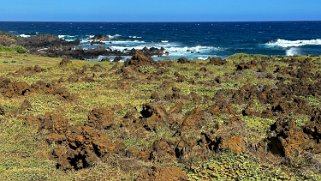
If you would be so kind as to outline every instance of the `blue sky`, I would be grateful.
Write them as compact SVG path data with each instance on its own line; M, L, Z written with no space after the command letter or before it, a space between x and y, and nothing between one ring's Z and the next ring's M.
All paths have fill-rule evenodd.
M286 20L321 20L321 0L89 0L2 0L0 8L0 21L153 21L245 21L263 21Z

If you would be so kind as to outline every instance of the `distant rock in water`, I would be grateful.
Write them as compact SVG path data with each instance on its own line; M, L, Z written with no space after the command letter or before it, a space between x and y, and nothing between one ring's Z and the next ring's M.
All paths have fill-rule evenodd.
M98 41L108 41L110 39L109 36L105 35L96 35L92 38L91 39L91 40Z
M92 45L95 44L105 44L105 40L106 41L110 40L110 37L106 35L96 35L92 38L90 38L90 40Z
M159 56L161 56L165 54L165 49L163 47L159 48L152 47L148 49L149 48L145 47L141 50L146 54L152 56L154 55Z

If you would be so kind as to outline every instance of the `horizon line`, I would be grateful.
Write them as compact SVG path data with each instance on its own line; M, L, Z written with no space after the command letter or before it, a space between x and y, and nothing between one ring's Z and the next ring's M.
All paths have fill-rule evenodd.
M25 20L27 21L21 20L12 20L14 21L8 20L0 20L0 23L244 23L249 23L272 22L321 22L321 18L320 20L230 20L224 21L226 20L210 21L77 21L79 20L71 21L54 21L48 20L50 21L34 20Z

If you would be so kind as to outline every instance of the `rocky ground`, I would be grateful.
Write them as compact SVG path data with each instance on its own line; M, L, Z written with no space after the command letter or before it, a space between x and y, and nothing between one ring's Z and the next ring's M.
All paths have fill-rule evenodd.
M136 52L130 61L123 63L102 62L98 63L33 55L14 50L5 49L0 52L0 173L2 180L250 180L321 180L321 56L278 57L238 54L224 60L217 58L193 61L182 58L178 60L156 62L142 52Z

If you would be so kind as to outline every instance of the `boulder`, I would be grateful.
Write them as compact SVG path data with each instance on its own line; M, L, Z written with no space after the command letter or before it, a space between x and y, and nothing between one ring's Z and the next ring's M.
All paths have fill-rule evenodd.
M180 57L182 58L179 58L177 62L183 64L191 62L186 58L184 57Z
M225 65L226 64L226 60L223 59L219 57L210 57L206 60L210 61L207 63L211 65L216 65L220 66L221 65Z
M113 112L110 110L109 109L95 108L90 112L88 116L88 120L86 124L87 126L92 127L98 129L106 129L110 128L113 124Z
M136 51L136 52L129 61L126 61L124 65L125 67L128 66L135 66L150 65L154 64L154 63L153 59L149 56L145 55L142 51Z

